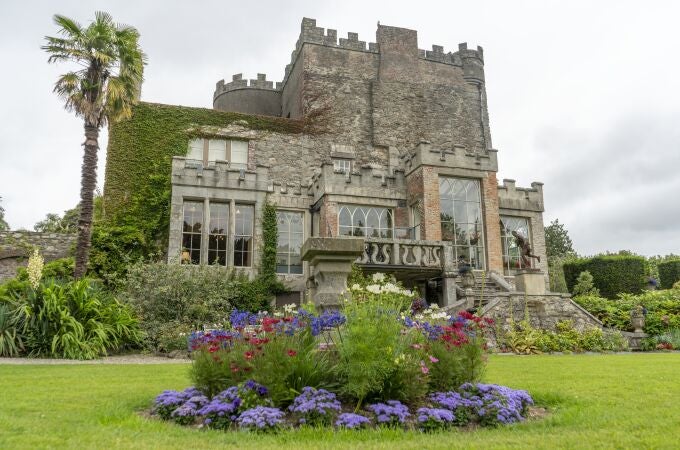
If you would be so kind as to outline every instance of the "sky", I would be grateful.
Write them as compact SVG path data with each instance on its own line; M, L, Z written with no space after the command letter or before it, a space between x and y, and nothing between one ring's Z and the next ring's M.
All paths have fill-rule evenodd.
M418 30L419 48L430 49L434 43L454 52L459 42L484 46L486 85L493 145L499 152L499 179L514 178L519 186L529 186L532 181L544 182L545 225L556 218L566 226L578 252L585 255L625 249L646 255L680 253L680 26L680 3L668 1L440 1L276 1L240 2L226 1L29 1L1 0L0 5L0 53L4 64L0 72L0 195L10 227L30 229L48 213L60 213L78 203L82 154L82 121L66 111L51 89L58 75L70 69L68 65L48 65L46 54L40 50L45 35L57 34L51 17L57 12L88 24L97 9L107 11L119 22L135 26L141 33L141 46L148 56L142 101L211 107L215 83L241 71L246 79L265 72L270 80L280 81L298 36L302 17L316 18L319 27L337 29L340 38L357 31L361 40L375 42L376 22ZM98 178L102 188L107 134L103 129Z

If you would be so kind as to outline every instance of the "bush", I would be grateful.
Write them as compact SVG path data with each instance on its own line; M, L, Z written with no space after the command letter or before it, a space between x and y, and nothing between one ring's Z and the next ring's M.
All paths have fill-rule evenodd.
M618 299L610 300L604 298L588 296L577 297L573 300L603 322L604 326L626 331L632 331L631 320L631 311L640 304L647 310L644 331L651 335L658 335L671 328L680 327L680 291L675 289L670 290L646 291L639 295L621 294Z
M676 350L680 349L680 328L673 328L661 334L644 339L642 345L643 350Z
M90 254L89 259L89 272L99 278L112 287L117 287L126 275L128 266L143 259L148 254L148 246L144 234L138 229L132 226L114 226L99 224L93 228Z
M265 310L269 308L270 295L259 279L249 280L245 274L216 266L191 266L160 263L140 264L130 266L125 282L121 286L120 295L132 305L142 321L142 326L147 335L145 343L146 348L155 351L168 351L176 349L174 345L168 346L169 341L181 342L180 333L203 329L205 324L216 328L225 323L231 310L235 308L251 311ZM176 330L173 336L172 329Z
M40 283L36 289L28 287L20 293L15 292L2 298L2 304L10 311L11 324L16 331L16 341L29 356L41 356L76 359L91 359L106 355L108 351L138 345L142 337L138 322L129 307L121 303L95 283L87 278L68 282L50 280Z
M578 276L576 284L573 289L573 296L587 295L594 296L599 296L599 290L594 286L593 281L593 277L588 271L584 271Z
M578 277L582 272L587 271L593 276L593 283L604 297L613 299L620 293L639 294L643 289L646 270L646 266L644 257L633 255L604 255L591 258L579 258L563 262L564 274L568 289L572 293L577 281Z
M675 259L658 263L658 269L661 287L663 289L669 289L673 288L674 284L680 281L680 259Z

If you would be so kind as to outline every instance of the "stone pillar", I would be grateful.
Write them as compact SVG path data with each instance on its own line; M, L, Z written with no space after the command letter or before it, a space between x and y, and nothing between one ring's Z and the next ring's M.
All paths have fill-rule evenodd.
M420 236L416 236L416 239L431 240L441 240L440 210L439 191L439 180L438 175L435 169L431 167L423 166L410 173L407 177L407 193L409 205L418 205L421 215Z
M519 270L515 275L515 285L517 291L523 292L527 295L543 295L546 293L545 278L543 271L532 269Z
M339 309L341 302L341 297L347 290L347 278L351 271L351 265L364 251L364 240L360 238L347 237L337 238L331 238L311 237L306 240L301 249L302 259L310 263L310 293L313 303L322 309Z
M482 199L485 222L484 221L486 241L488 270L493 270L499 273L503 274L502 247L500 229L500 219L498 193L498 186L495 172L488 172L486 177L482 179Z

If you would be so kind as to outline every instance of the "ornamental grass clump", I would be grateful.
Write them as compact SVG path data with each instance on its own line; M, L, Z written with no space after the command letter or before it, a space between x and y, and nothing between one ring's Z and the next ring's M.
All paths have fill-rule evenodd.
M236 421L240 428L246 429L250 429L258 431L270 431L279 428L285 422L283 421L284 413L278 408L258 406L245 411L238 417Z
M362 415L353 413L344 413L339 415L337 421L336 419L335 425L340 428L353 429L359 429L367 427L371 423L370 419Z
M302 392L287 409L300 417L298 421L300 424L317 425L329 425L332 421L333 416L341 410L341 404L334 393L328 391L323 389L317 389L310 387L305 387Z
M411 415L407 406L396 400L390 400L385 403L378 403L369 405L365 408L374 413L376 422L380 425L387 426L404 426Z

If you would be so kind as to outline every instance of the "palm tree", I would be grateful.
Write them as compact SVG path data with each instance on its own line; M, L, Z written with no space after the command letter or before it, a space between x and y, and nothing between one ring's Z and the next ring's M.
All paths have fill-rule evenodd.
M81 172L80 214L78 222L78 235L74 276L80 279L86 272L90 246L93 211L93 193L96 186L97 157L99 129L103 126L130 117L132 105L138 101L140 93L146 56L138 45L139 33L135 28L115 23L110 15L104 12L96 12L94 21L86 27L67 17L55 14L54 21L59 27L58 33L63 37L45 37L47 44L40 48L49 53L48 63L73 62L81 68L61 75L55 84L54 92L65 101L65 108L83 118L85 135L83 162Z

